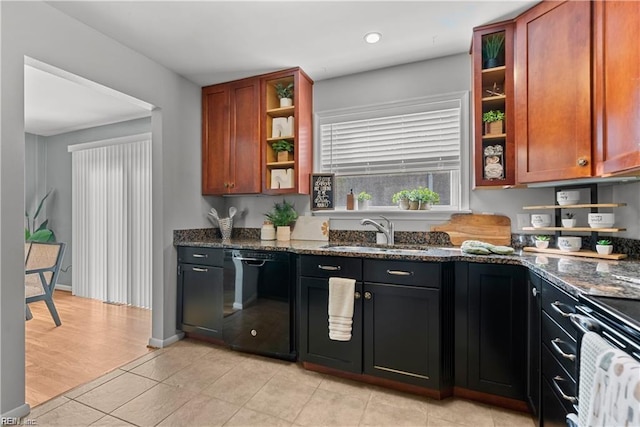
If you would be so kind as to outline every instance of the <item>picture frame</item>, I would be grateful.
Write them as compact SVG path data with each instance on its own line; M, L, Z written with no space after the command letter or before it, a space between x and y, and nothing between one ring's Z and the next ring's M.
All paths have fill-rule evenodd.
M316 174L311 174L311 184L310 186L311 190L310 194L311 200L311 211L320 210L333 210L335 207L335 174L331 173L318 173Z

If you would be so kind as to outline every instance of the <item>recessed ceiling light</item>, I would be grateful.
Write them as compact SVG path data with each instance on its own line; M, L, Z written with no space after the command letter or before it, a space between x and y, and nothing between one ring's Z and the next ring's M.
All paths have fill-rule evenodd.
M377 32L372 32L365 34L364 38L366 42L372 44L376 43L380 40L382 36L381 33Z

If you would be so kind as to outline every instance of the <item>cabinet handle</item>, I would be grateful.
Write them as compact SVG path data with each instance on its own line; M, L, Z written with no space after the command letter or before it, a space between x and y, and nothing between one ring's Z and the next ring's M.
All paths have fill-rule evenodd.
M563 304L558 301L557 300L550 304L552 309L564 317L570 317L572 313L568 313L561 310L560 307Z
M355 292L354 296L354 300L355 299L357 300L361 298L361 293L359 292Z
M537 288L532 288L532 295L535 297L537 297L538 293Z
M230 183L230 187L233 188L235 187L235 183Z
M578 399L574 396L570 396L564 393L564 392L561 388L558 383L558 381L567 381L564 378L558 375L559 376L555 376L552 380L553 385L556 390L564 400L566 400L574 404L577 403Z
M553 338L555 339L551 340L551 344L555 351L564 358L569 360L573 362L576 358L576 355L563 352L559 345L559 343L563 343L565 341L563 341L559 338Z
M192 271L199 272L208 272L208 268L192 267Z
M229 183L226 183L224 184L225 188L229 188Z
M195 258L208 258L208 254L199 254L197 253L192 255Z
M406 276L408 276L413 275L413 271L409 271L391 270L387 270L387 273L391 275Z
M318 268L322 270L334 271L338 271L341 270L341 267L339 266L319 265L318 264Z
M584 167L585 166L588 164L588 160L585 158L579 158L577 162L578 166Z
M370 300L372 299L372 295L371 292L367 291L364 293L364 297L366 300Z

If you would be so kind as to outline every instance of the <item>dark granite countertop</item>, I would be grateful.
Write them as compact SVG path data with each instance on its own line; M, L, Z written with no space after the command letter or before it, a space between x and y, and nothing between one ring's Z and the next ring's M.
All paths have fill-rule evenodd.
M383 259L414 260L435 262L458 261L520 265L525 266L573 296L588 295L607 296L640 300L640 285L617 279L615 276L622 276L640 278L640 261L626 260L614 261L550 254L539 254L517 251L512 256L492 255L488 256L464 254L457 247L451 247L416 245L396 245L393 252L383 251L372 252L366 249L361 252L356 250L339 250L330 248L334 246L349 246L351 242L334 242L293 240L289 242L265 241L254 239L234 239L223 241L218 238L208 238L174 240L174 246L216 247L223 248L288 251L299 254L328 255ZM402 251L403 248L410 251Z

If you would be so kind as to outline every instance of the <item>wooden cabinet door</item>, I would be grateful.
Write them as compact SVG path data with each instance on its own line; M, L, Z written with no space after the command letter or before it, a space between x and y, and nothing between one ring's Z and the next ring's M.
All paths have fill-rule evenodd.
M219 267L214 267L203 265L180 264L178 286L178 323L177 327L188 332L194 332L216 338L222 339L223 313L223 269Z
M439 290L435 289L400 285L365 283L363 308L364 314L364 373L402 382L435 389L440 389L440 331Z
M229 85L217 85L203 89L202 98L202 194L209 195L219 195L228 193L229 162L225 159L229 158L228 150L230 141L229 126Z
M351 341L336 341L329 339L328 330L328 305L329 291L328 278L300 277L299 322L299 359L303 361L358 374L362 373L362 298L355 300L354 309ZM362 283L356 282L356 293L362 293Z
M528 289L524 269L518 266L466 263L460 263L456 268L456 337L455 371L456 385L472 390L524 401L526 397L526 331L527 325L526 294Z
M516 23L516 117L517 179L519 183L539 182L588 177L592 175L591 90L591 2L568 1L564 2L542 2L519 17Z
M246 79L230 84L230 139L228 155L229 179L229 193L236 194L249 194L261 192L261 157L260 134L260 79Z
M640 1L599 1L594 3L596 80L595 86L596 130L596 171L598 175L613 174L640 168L640 45L637 40L640 29Z

